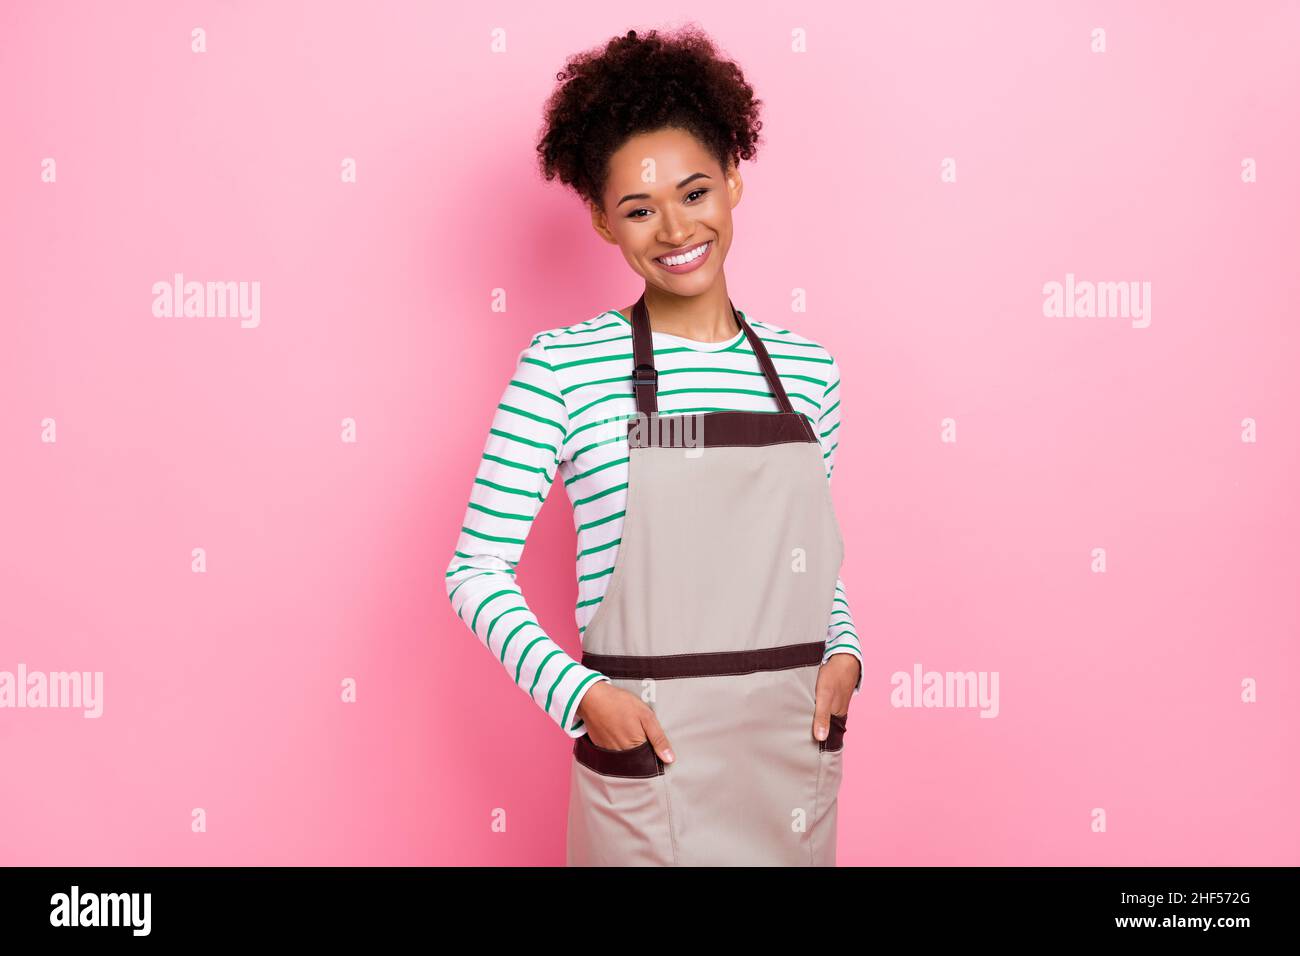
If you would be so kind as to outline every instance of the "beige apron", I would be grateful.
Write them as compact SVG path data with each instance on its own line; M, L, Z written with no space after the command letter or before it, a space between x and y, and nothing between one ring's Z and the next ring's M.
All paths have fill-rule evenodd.
M819 441L808 419L794 410L763 343L733 306L733 312L779 405L780 413L729 411L659 416L650 320L642 296L633 310L634 387L639 414L628 420L629 478L622 538L605 595L584 633L582 662L646 701L665 730L676 759L665 765L648 741L628 750L601 749L585 734L575 739L567 833L568 866L678 865L682 866L835 865L837 795L842 777L845 716L832 715L828 740L819 743L812 735L816 680L823 657L843 550ZM694 449L681 447L683 437L698 444Z

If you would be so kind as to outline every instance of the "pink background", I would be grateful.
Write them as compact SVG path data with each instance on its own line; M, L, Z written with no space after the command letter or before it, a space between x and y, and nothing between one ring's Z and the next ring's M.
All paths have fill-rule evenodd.
M570 746L453 614L442 584L491 416L519 352L533 334L630 303L642 286L572 196L534 171L541 105L565 56L630 28L697 21L742 65L766 105L760 157L748 165L727 280L738 307L826 344L842 366L844 423L833 492L848 548L843 575L868 655L863 693L853 701L840 812L841 864L1298 864L1297 436L1300 6L1293 3L742 4L734 1L656 9L621 3L450 5L426 3L5 3L0 9L4 354L0 388L0 669L104 671L104 712L0 710L0 861L9 864L562 864ZM572 515L558 482L531 538L519 575L530 603L555 638L576 653ZM261 282L261 326L244 330L235 319L154 317L151 286L178 271L193 279ZM892 708L890 674L923 668L999 672L1001 714ZM1077 278L1152 282L1153 323L1042 316L1042 285ZM208 573L190 572L191 548L207 549ZM340 703L340 681L357 679L358 703ZM358 443L339 441L342 418L357 419ZM1090 53L1092 28L1106 28L1108 52ZM939 442L942 419L956 419L958 443ZM1258 421L1258 443L1240 441L1242 418ZM1094 547L1107 549L1108 573L1090 572ZM43 418L57 420L57 444L39 441ZM790 312L794 288L808 290L808 313ZM207 53L190 52L193 27L207 30ZM808 53L789 52L794 29L808 31ZM1241 182L1242 158L1258 162L1258 183ZM490 312L492 289L506 289L509 311ZM357 184L339 181L345 157L357 160ZM44 158L57 160L57 184L40 182ZM1092 808L1106 809L1107 833L1091 832ZM190 832L194 807L207 811L207 833ZM1258 681L1258 703L1240 701L1246 677ZM939 181L945 156L957 162L957 182ZM495 27L506 30L507 53L489 51Z

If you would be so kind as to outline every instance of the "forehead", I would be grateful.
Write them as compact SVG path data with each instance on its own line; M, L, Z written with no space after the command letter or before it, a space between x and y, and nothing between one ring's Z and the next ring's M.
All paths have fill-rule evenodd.
M610 190L617 190L625 186L641 192L653 192L656 188L671 190L679 179L694 172L716 173L717 161L703 144L689 132L675 128L666 128L652 132L637 134L624 143L610 158Z

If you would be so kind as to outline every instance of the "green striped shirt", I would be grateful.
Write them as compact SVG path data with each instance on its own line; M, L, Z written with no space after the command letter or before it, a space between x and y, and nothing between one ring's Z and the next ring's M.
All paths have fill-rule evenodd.
M454 610L514 680L571 738L587 732L576 711L584 693L605 676L582 665L551 640L524 599L515 575L530 528L557 475L571 500L577 536L575 620L581 635L603 597L617 557L626 502L628 453L625 421L636 412L630 377L633 365L631 324L619 311L608 311L581 323L538 333L521 353L490 426L455 551L446 573L447 591ZM653 331L654 357L659 373L658 405L661 414L732 410L775 412L779 409L743 332L724 342L706 343ZM840 435L840 377L837 362L822 346L787 329L753 319L741 312L764 343L793 406L815 424L830 482ZM839 580L826 635L826 658L840 652L862 658L843 582Z

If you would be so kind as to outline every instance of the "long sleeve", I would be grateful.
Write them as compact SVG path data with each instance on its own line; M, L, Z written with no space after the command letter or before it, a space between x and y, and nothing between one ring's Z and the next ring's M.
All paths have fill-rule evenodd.
M500 663L519 689L528 694L568 736L576 739L588 731L576 714L582 698L593 685L609 678L580 664L551 640L529 607L514 576L529 532L553 482L571 423L561 389L540 334L519 355L517 367L496 410L473 485L459 538L446 574L448 597L457 615Z
M854 690L855 697L860 693L864 668L861 650L846 592L842 580L837 578L836 587L831 616L827 629L826 652L823 658L823 663L836 653L848 653L856 657L859 663L859 677ZM828 371L827 384L823 395L817 428L826 464L828 484L831 480L836 453L840 443L841 409L841 377L837 362L833 358Z

